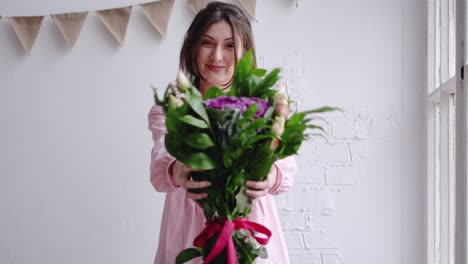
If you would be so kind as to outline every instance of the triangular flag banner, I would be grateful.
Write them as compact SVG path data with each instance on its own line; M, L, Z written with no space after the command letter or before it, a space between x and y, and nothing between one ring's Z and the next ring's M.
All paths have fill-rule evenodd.
M252 18L255 18L255 12L256 4L256 0L239 0L241 4L249 14Z
M9 20L10 20L14 30L26 52L29 54L32 48L35 41L43 19L43 16L32 16L30 17L10 17Z
M188 0L189 6L191 9L195 14L199 12L202 9L206 7L209 2L211 2L211 0Z
M255 14L256 0L238 0L238 2L234 1L227 1L227 0L223 2L228 2L232 4L240 5L247 13L249 16L255 19ZM199 11L207 6L209 2L211 2L214 0L188 0L188 4L191 9L195 14L199 12Z
M77 13L55 14L52 16L57 25L66 41L69 48L72 49L76 42L81 30L88 12L81 12Z
M174 2L174 0L160 0L160 1L149 3L141 4L142 9L144 13L153 26L157 29L164 38L166 37L167 33L168 22L170 17Z
M116 39L119 43L121 47L124 41L127 28L129 20L132 7L129 6L127 7L105 10L96 11L96 13L99 18Z

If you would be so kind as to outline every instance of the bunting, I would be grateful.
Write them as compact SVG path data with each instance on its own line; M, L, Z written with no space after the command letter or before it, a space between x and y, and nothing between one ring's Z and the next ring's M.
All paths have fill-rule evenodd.
M9 20L15 32L23 47L28 54L30 53L42 23L43 16L32 16L30 17L10 17Z
M145 15L157 31L166 39L169 17L170 17L174 2L174 0L161 0L161 1L143 4L140 5Z
M106 28L118 42L119 46L123 46L132 9L132 6L118 8L94 11L96 15ZM52 14L50 15L59 29L70 51L76 44L86 18L90 11L83 12ZM163 38L167 38L169 21L171 15L175 0L161 0L142 4L139 4L145 16ZM44 16L24 16L20 17L8 17L8 20L11 24L19 40L25 51L29 54L32 49L39 32ZM241 7L253 18L255 17L256 0L224 0L227 2L236 3ZM204 8L207 4L214 0L187 0L190 9L195 13ZM0 16L0 20L6 16Z
M239 0L242 7L244 7L244 8L251 17L255 19L255 18L256 0Z
M206 7L208 3L212 1L213 0L188 0L188 3L190 8L195 14L199 12L202 9Z
M232 4L236 4L245 10L247 13L251 18L255 19L256 0L242 0L234 1L230 0L230 1L226 0L225 2L228 2ZM188 3L190 8L195 14L197 13L208 5L208 3L213 1L215 0L188 0Z
M76 42L80 33L86 17L89 12L80 12L78 13L54 14L52 17L57 25L63 36L69 48L72 49Z
M96 11L97 16L103 23L119 43L122 48L124 41L129 20L132 7L128 5L128 7Z

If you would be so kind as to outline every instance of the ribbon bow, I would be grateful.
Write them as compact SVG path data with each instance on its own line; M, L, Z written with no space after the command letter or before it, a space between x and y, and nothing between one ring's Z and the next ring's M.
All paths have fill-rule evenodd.
M200 234L194 239L194 245L198 247L203 247L207 240L218 232L220 232L219 236L214 247L210 252L205 260L204 264L208 264L226 248L227 264L233 264L237 263L237 257L232 236L233 231L243 229L247 230L252 237L259 243L262 245L266 245L271 237L271 231L264 226L254 222L248 221L242 218L232 220L232 222L227 219L219 221L208 221ZM262 233L265 237L257 236Z

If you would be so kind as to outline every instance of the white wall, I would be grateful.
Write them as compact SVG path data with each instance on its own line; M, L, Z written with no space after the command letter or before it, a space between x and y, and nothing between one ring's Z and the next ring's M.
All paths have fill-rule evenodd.
M120 48L93 13L89 14L75 48L70 53L50 16L45 18L31 55L25 55L9 23L3 17L0 21L0 263L151 263L155 252L164 195L155 193L150 185L148 171L151 137L147 128L146 115L152 104L151 82L162 88L175 76L182 37L193 16L185 0L176 0L170 21L167 40L161 39L137 7L133 9L124 46ZM424 61L424 1L365 0L299 1L299 9L292 0L261 1L257 3L257 22L254 26L260 66L268 68L282 66L292 94L302 109L324 104L344 107L344 114L327 115L325 124L331 136L328 142L316 141L305 144L298 159L300 168L294 189L277 200L293 263L333 264L337 263L384 264L415 264L424 262L424 133L423 121ZM40 1L24 0L15 2L0 0L0 16L33 15L107 8L143 3L138 1Z

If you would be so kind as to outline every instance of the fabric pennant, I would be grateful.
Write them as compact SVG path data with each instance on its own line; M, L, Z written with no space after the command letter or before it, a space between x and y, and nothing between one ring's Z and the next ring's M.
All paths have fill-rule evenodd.
M140 5L145 15L154 27L158 30L161 35L165 38L167 34L168 22L170 17L174 2L174 0L161 0L159 1L142 4Z
M197 13L202 9L206 7L209 2L211 2L211 0L188 0L189 7L190 7L192 11L196 14Z
M69 48L72 49L76 42L80 33L88 12L79 12L77 13L55 14L52 17L60 30L63 36L66 41Z
M42 21L44 17L42 16L32 16L28 17L10 17L9 20L12 25L14 30L24 49L29 54L31 50L36 39L38 33L41 26Z
M124 41L129 20L131 12L132 6L127 7L105 10L96 11L97 15L101 21L111 33L119 43L122 47Z
M256 0L239 0L239 1L244 9L245 9L252 18L255 18L255 12L256 4Z
M230 0L231 1L225 0L225 2L229 2L230 3L235 4L243 8L251 18L255 19L256 0L240 0L236 1ZM206 7L208 3L214 1L212 0L188 0L189 7L190 7L192 11L196 14L197 13L202 9Z

